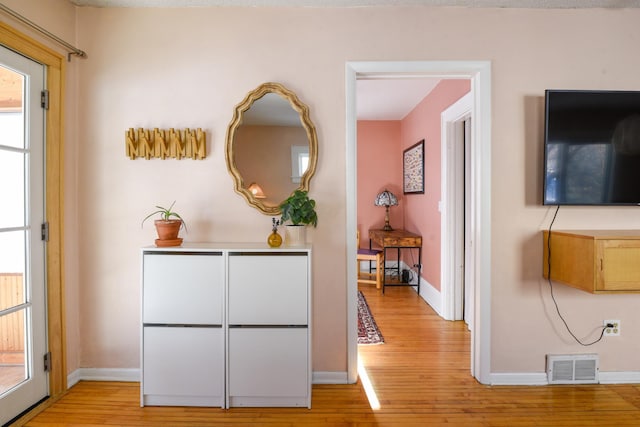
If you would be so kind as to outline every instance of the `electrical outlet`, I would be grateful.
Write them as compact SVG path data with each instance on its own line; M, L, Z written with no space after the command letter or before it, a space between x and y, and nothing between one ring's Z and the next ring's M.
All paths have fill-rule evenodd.
M620 320L604 320L603 322L603 326L606 326L608 324L612 324L615 326L605 328L604 336L620 336L621 332L621 325Z

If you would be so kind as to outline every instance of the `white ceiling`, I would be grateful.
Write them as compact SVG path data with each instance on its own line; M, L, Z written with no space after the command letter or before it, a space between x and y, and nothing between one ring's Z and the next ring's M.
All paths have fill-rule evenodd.
M358 120L401 120L421 101L427 96L440 80L433 78L413 78L411 79L375 79L357 80L356 88L357 116Z
M379 6L446 6L469 7L486 7L539 8L635 8L640 7L640 0L69 0L75 4L81 6L108 7L191 7L224 6L265 7L356 7Z

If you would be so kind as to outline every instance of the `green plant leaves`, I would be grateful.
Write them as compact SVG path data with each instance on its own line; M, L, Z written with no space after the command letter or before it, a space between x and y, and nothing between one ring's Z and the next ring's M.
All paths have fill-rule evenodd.
M315 209L316 204L315 200L309 198L307 192L302 190L295 190L295 192L288 198L280 204L281 214L282 212L281 223L290 220L293 225L312 225L316 228L318 219Z
M153 216L158 214L160 215L160 219L165 220L169 220L174 217L182 221L182 224L187 231L187 227L186 223L180 215L176 212L172 211L174 204L175 206L175 200L168 209L160 206L156 206L157 210L151 213L144 218L141 225L143 225L146 220Z

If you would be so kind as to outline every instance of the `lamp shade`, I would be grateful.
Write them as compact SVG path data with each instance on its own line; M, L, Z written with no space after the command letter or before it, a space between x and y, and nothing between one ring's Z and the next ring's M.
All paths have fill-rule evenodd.
M394 206L398 205L398 201L395 195L386 189L377 195L374 204L377 206Z
M256 199L262 199L266 198L266 197L263 191L259 185L254 182L249 185L248 189L253 195Z
M393 231L393 229L390 225L389 218L389 207L392 206L398 205L398 201L395 195L386 189L377 195L374 204L377 206L385 206L385 224L383 228L384 231Z

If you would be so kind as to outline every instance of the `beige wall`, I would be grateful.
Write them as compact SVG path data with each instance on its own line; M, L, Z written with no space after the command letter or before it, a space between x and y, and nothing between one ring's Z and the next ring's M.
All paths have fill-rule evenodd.
M289 9L238 8L148 9L77 9L77 44L89 53L88 59L72 61L78 75L69 81L72 99L67 109L73 121L67 136L67 276L70 360L69 367L132 368L139 367L139 247L152 243L154 230L140 227L140 221L155 205L173 202L189 223L188 241L263 241L269 232L271 219L258 213L236 195L224 161L224 136L235 105L251 90L266 81L279 81L294 91L308 105L319 136L319 163L309 194L318 201L319 225L308 234L314 245L314 316L313 367L315 371L346 371L346 323L345 204L345 181L345 62L363 60L490 60L492 64L492 372L544 372L544 354L599 352L602 371L640 371L640 319L636 312L640 296L595 296L557 285L556 298L577 336L591 338L603 318L622 319L622 336L586 349L572 342L557 317L541 274L542 247L539 230L549 224L552 209L540 205L542 160L543 94L545 88L639 89L640 56L634 53L640 36L640 10L546 10L413 7L409 8ZM130 127L201 127L208 132L208 157L204 160L129 160L124 153L124 131ZM634 208L562 208L556 223L556 228L640 228L640 217ZM73 39L72 23L67 28L68 12L48 14L24 7L60 33ZM33 1L54 12L49 1Z
M67 366L70 372L80 367L81 344L79 340L80 320L78 316L78 307L80 303L80 294L78 274L79 257L78 252L77 201L78 193L76 188L78 183L76 145L77 126L76 107L78 74L77 70L78 60L74 59L66 64L66 82L64 90L64 131L65 139L64 161L65 166L64 177L64 232L65 258L64 279L66 314L66 322ZM67 0L2 0L3 4L71 44L76 44L76 8ZM38 32L32 29L0 11L0 20L12 26L23 33L65 56L67 51L58 44L47 39Z

